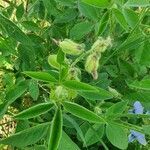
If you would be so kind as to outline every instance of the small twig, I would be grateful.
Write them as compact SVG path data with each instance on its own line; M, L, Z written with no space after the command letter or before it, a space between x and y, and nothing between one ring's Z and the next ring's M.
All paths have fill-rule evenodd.
M26 1L25 12L28 13L28 10L29 0Z
M43 89L46 93L50 94L51 93L47 91L42 85L38 83L39 87Z
M16 120L13 120L0 124L0 126L2 126L6 124L8 124L15 121Z
M53 42L57 45L59 45L59 41L55 40L57 39L51 38Z
M10 4L12 3L8 0L2 0L5 2L9 4Z

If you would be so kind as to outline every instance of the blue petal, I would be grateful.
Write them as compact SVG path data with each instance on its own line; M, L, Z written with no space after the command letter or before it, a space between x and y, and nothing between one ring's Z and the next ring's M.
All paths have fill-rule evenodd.
M134 141L136 139L134 135L133 134L129 134L128 139L128 141L129 143Z
M139 132L132 130L130 131L132 136L135 137L135 138L140 144L145 145L147 144L145 137L145 135Z
M145 137L145 135L141 133L137 136L137 138L138 142L143 145L146 145L147 143Z
M142 105L139 101L136 101L134 104L134 113L137 114L143 114L144 110L144 109Z

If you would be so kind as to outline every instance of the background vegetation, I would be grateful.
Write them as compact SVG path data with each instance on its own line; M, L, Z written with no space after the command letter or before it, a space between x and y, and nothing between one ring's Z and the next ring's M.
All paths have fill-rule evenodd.
M21 150L85 150L109 150L123 149L136 150L148 150L150 146L150 114L150 25L150 12L149 8L150 4L150 0L1 0L0 5L0 139L0 149ZM136 139L132 142L127 141L129 134ZM136 136L131 131L133 130L141 133ZM144 143L144 136L145 136L147 143Z

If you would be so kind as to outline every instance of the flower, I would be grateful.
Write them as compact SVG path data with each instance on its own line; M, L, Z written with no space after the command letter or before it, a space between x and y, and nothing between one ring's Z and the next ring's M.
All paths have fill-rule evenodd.
M144 108L140 102L138 101L136 101L133 105L134 108L133 111L134 114L143 114L144 112Z
M132 130L130 130L130 135L128 137L128 141L130 142L134 142L132 141L136 140L141 144L145 146L147 143L145 137L145 135L139 132Z
M132 141L136 140L141 144L145 146L147 143L145 137L145 135L139 132L132 130L130 130L130 135L129 133L128 140L130 142L134 142ZM133 105L133 109L129 111L130 113L137 114L143 114L144 112L144 108L140 102L138 101L136 101Z

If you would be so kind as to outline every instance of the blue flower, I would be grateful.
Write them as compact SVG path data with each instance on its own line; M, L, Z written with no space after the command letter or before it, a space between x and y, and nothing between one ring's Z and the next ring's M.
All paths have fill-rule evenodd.
M130 142L134 142L132 141L136 140L141 144L145 146L147 143L145 137L145 135L139 132L132 130L130 130L130 135L128 137L128 141Z
M134 142L132 141L137 140L140 144L145 145L147 144L145 137L145 135L139 132L132 130L130 130L130 135L129 133L128 140L130 142ZM143 114L144 112L144 107L142 105L139 101L136 101L133 105L133 109L129 111L130 113L137 114Z
M133 105L133 109L129 111L132 113L135 114L143 114L144 112L144 108L140 102L138 101L136 101Z

